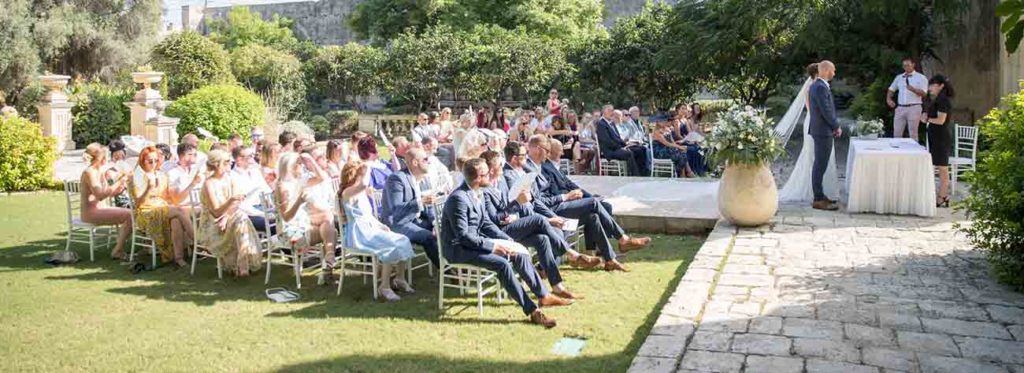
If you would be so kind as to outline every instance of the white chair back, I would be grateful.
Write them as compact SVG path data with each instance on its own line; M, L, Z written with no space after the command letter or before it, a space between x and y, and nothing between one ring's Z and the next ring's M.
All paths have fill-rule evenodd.
M274 197L273 192L260 192L260 199L263 209L265 222L264 226L265 228L263 232L267 241L265 249L270 249L274 236L272 232L276 231L277 221L277 208Z
M969 158L973 160L976 159L977 145L977 136L978 128L973 126L965 126L957 124L955 125L956 133L954 153L954 157L961 158Z
M76 180L68 180L64 182L64 187L67 205L67 207L68 226L71 227L73 219L80 218L81 210L81 195L80 182Z

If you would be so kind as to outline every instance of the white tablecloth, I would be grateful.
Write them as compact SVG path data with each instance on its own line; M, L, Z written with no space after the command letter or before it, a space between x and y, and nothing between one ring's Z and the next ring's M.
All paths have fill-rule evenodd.
M848 196L847 210L851 212L872 212L886 214L910 214L922 216L934 216L936 212L934 174L930 155L926 148L907 138L881 138L879 139L851 139L847 161L846 177Z

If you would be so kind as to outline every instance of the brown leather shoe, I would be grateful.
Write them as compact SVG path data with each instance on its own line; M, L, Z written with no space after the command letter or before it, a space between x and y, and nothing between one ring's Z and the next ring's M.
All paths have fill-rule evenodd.
M551 293L563 299L574 300L581 300L585 298L582 294L577 294L573 293L568 290L564 290L554 289Z
M538 309L532 312L529 317L531 323L544 326L544 327L549 329L555 327L557 324L556 320L545 315Z
M651 239L648 237L631 237L628 239L619 241L619 250L624 253L631 251L639 250L645 247L650 243Z
M596 267L601 264L601 259L597 257L581 254L574 259L570 259L569 262L570 266L581 269L591 269Z
M821 201L816 201L812 203L812 208L820 210L832 211L836 211L840 207L834 203L828 200L819 200Z
M553 294L548 294L550 295L544 297L539 300L538 304L542 307L547 307L566 306L571 304L574 302L570 299L565 299Z
M610 261L606 261L604 267L605 271L615 271L627 272L631 271L621 263L616 260L612 260Z

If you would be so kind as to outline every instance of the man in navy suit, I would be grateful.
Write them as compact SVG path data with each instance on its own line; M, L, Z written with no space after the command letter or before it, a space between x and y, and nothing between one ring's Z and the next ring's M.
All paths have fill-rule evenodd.
M435 267L439 267L437 242L433 232L433 224L435 217L435 212L433 206L435 195L423 195L420 190L427 190L420 187L424 184L429 167L429 157L423 149L414 148L405 153L406 168L387 177L383 194L383 201L382 214L384 218L384 223L396 232L406 236L414 243L423 246L428 258Z
M614 121L614 108L610 105L603 106L602 118L597 121L596 132L599 144L599 148L602 158L626 161L628 170L631 176L649 176L650 174L647 163L647 151L642 144L628 144L621 136Z
M466 162L463 169L465 182L453 191L446 201L442 217L441 237L443 254L448 261L478 266L495 272L500 282L510 297L518 303L531 322L550 328L556 326L556 321L543 314L538 307L525 293L516 275L525 282L530 289L538 298L540 307L568 305L571 301L550 293L545 288L539 276L534 270L529 256L517 253L512 249L494 241L494 239L512 240L511 238L499 229L486 215L483 189L490 186L489 170L485 160L478 158L473 158Z
M842 135L842 130L838 123L836 111L829 83L835 75L835 65L831 62L826 60L819 63L818 68L819 72L818 77L809 89L810 102L809 117L809 135L814 139L814 163L812 171L812 186L814 197L813 208L824 210L837 210L838 206L836 202L828 198L823 192L822 181L827 168L829 159L833 149L833 141Z
M562 153L562 145L558 140L549 138L549 150L547 153L547 158L539 165L541 172L549 182L547 189L540 191L547 195L559 195L577 191L581 193L584 198L593 197L599 197L584 190L559 170L557 162ZM603 207L610 215L614 215L611 204L604 200L599 198ZM530 159L527 163L525 167L532 170L537 168L537 163Z

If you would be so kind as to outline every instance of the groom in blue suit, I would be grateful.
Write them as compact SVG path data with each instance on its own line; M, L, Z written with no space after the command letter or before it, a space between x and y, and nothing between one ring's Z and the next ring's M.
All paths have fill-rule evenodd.
M422 149L411 149L405 155L406 168L390 175L386 180L383 196L382 214L384 221L392 230L409 238L411 242L422 246L429 260L435 268L439 267L437 242L433 233L435 214L433 204L435 196L422 194L421 190L426 189L420 187L425 178L429 168L429 157Z
M842 136L842 130L838 123L835 106L829 83L834 77L836 68L832 62L826 60L818 63L818 79L810 86L809 135L814 139L814 163L812 171L812 186L814 197L813 208L823 210L838 210L838 205L836 201L832 200L824 194L822 184L823 179L834 144L834 139Z

